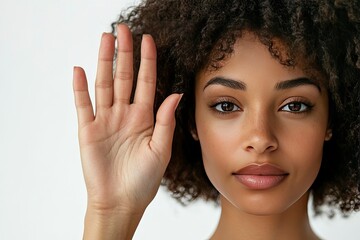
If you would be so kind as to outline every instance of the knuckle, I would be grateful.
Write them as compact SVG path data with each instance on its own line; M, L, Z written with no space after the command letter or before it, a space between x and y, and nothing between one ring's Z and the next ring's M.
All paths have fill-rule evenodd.
M140 80L145 83L147 83L154 84L156 81L156 77L148 74L143 74L139 75L139 80Z
M133 79L133 74L131 72L121 71L117 71L116 73L115 80L126 81L132 81Z
M86 91L77 90L76 92L75 90L75 106L78 108L86 108L90 106L91 105L91 101L88 95L88 92Z
M84 109L90 107L90 105L89 101L83 100L77 100L75 104L76 106L76 108L80 109Z
M97 88L105 89L108 88L112 88L113 84L113 82L111 81L96 81L95 86Z

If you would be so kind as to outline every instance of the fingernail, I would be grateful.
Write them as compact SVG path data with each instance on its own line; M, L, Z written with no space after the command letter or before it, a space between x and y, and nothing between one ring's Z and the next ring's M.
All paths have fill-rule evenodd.
M176 105L175 110L177 108L183 96L183 93L179 94L178 100Z
M142 39L147 38L151 38L151 35L149 34L143 34L142 37Z

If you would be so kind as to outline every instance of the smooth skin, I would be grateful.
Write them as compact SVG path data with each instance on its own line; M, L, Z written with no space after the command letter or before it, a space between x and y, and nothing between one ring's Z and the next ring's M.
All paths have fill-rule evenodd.
M321 82L310 76L299 67L285 67L270 55L269 50L253 35L247 32L234 46L234 52L217 71L202 70L198 73L195 86L195 115L197 135L200 142L205 170L210 181L220 193L221 215L218 226L211 240L229 239L234 240L250 239L255 240L312 240L318 238L311 229L307 213L309 190L317 175L321 165L324 142L329 139L328 118L328 94ZM260 190L249 188L237 181L233 173L249 165L266 163L276 166L289 174L278 186ZM217 82L213 79L223 79Z
M134 100L130 102L131 91L133 83L133 46L131 33L127 26L120 24L117 28L117 39L118 49L115 72L113 75L113 61L115 46L115 38L110 34L104 33L102 36L98 60L98 67L95 86L95 113L89 95L87 81L84 70L79 67L74 67L73 87L78 118L78 131L81 157L83 170L88 196L88 204L85 220L84 239L131 239L140 220L146 208L155 196L170 158L173 134L175 126L175 119L174 112L181 98L181 94L173 94L167 97L157 112L155 128L153 117L153 107L156 83L156 48L152 37L148 35L143 36L141 51L141 62Z
M281 91L273 90L277 82L305 76L303 72L296 70L285 70L256 39L243 39L235 47L235 52L218 72L204 71L199 73L196 85L196 109L197 137L201 144L205 169L211 181L221 194L222 213L219 224L211 239L318 239L310 227L307 212L308 189L315 178L320 166L323 142L329 139L327 125L327 98L326 91L319 92L314 86L301 86ZM166 98L157 113L155 125L153 117L153 106L156 82L156 46L151 36L144 34L141 49L141 62L134 100L129 102L133 83L133 50L131 33L127 26L120 24L117 28L118 51L115 74L113 71L113 63L115 39L111 34L103 34L100 47L95 92L96 112L94 112L89 95L85 73L79 66L74 68L74 93L78 117L80 152L88 196L88 204L85 218L84 239L131 239L146 208L155 196L170 158L173 134L175 126L175 110L181 98L181 94L173 94ZM267 162L277 165L289 173L287 179L277 187L263 191L254 191L246 189L233 179L232 173L252 162ZM217 85L205 87L209 79L217 75L246 82L247 90L239 90ZM316 106L307 114L297 115L290 113L287 104L293 101L299 101L299 97L310 100ZM222 110L220 103L230 101L240 108L226 115L220 115L213 109ZM241 52L236 50L242 46ZM214 102L218 103L214 109Z

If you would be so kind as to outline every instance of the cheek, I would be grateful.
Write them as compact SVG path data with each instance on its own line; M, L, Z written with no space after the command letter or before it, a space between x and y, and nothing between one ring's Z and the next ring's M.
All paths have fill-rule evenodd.
M203 162L205 170L211 182L216 186L216 182L220 182L225 173L231 173L232 169L230 168L231 164L229 162L234 155L234 140L227 130L229 128L222 125L220 121L215 121L214 118L207 117L199 110L196 115L197 131L201 147Z
M231 141L229 141L229 137L223 137L227 134L219 134L214 128L208 120L206 123L204 122L198 126L198 132L201 148L204 166L207 173L211 181L213 181L212 177L218 175L217 172L222 171L220 172L226 171L228 165L228 161L226 153L230 153L230 149Z
M316 123L312 124L305 124L294 129L289 128L285 131L282 145L286 147L285 149L290 152L299 156L299 158L294 158L299 160L299 165L307 166L308 165L315 164L315 162L320 162L322 157L323 147L325 135L326 128L323 126L326 126L326 123L323 124Z
M225 173L229 172L228 165L224 160L224 156L220 155L218 150L214 148L207 148L206 146L202 146L203 163L204 165L205 171L209 179L216 188L218 189L218 183L222 182L223 176ZM221 174L218 173L223 173Z
M244 157L241 152L239 140L240 142L241 129L236 121L225 121L227 120L220 121L216 118L208 117L203 118L198 116L197 121L197 127L198 135L201 147L203 162L206 173L211 182L221 194L225 183L231 178L232 174L237 168L243 159L239 159Z
M316 124L311 127L307 127L299 128L296 130L289 130L287 134L284 134L284 137L282 141L282 149L283 156L282 161L285 166L289 169L293 176L295 186L304 187L303 191L307 191L311 186L315 179L318 174L321 165L322 159L325 130L323 125Z
M238 131L229 124L221 124L214 122L214 123L210 120L209 120L199 125L198 132L199 138L203 151L205 155L210 155L211 156L221 154L219 155L233 154L239 146L238 141L239 135Z

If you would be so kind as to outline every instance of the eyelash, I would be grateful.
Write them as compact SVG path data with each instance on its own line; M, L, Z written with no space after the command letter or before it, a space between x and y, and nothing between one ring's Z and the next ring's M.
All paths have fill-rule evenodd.
M220 99L219 99L214 103L210 105L210 108L214 111L219 114L229 114L234 112L241 111L241 108L230 99L224 98ZM221 105L223 104L231 104L229 105L236 109L235 110L227 111L222 111L217 109L217 107L221 107L219 108L223 107Z
M295 99L291 101L280 107L279 111L288 112L288 113L297 114L305 114L311 111L314 106L311 102L301 99ZM239 111L242 111L242 109L230 99L219 99L214 103L210 105L210 108L214 111L219 114L228 114ZM285 107L289 108L290 103L291 104L300 104L300 110L298 111L284 110ZM221 107L222 104L230 104L232 108L236 108L233 110L228 111L222 110L222 111L217 109L219 106L221 109L222 105Z
M301 99L295 99L291 101L282 106L279 110L282 111L294 114L305 114L311 111L314 106L311 102ZM300 104L300 110L296 111L291 111L290 109L288 110L284 110L285 106L286 107L290 108L289 107L290 104ZM303 109L304 108L306 109Z

